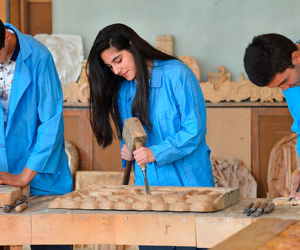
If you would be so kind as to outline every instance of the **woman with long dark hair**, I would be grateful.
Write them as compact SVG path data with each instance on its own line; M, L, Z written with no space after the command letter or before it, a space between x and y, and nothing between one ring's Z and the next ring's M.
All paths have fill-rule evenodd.
M117 129L118 136L121 140L121 154L124 166L126 161L134 160L135 185L144 185L144 177L139 165L147 164L147 175L150 185L161 186L193 186L210 187L214 186L210 157L210 151L205 141L206 129L206 109L204 99L198 81L192 72L187 66L177 59L156 49L140 37L128 26L121 24L113 24L102 29L97 36L91 49L87 64L90 87L90 105L91 125L99 145L104 148L111 144L114 135L110 121L111 117ZM138 117L144 127L147 134L146 146L136 150L131 154L121 137L124 120L131 117ZM144 246L139 249L150 249Z
M88 75L90 86L90 103L91 125L99 145L106 147L111 144L114 135L110 120L110 116L116 126L119 138L120 138L125 118L138 117L147 132L146 146L138 149L131 154L125 144L121 140L121 154L123 160L135 160L134 169L136 185L144 185L143 175L138 165L147 164L147 174L150 185L165 186L214 186L210 157L210 151L205 141L206 127L206 110L203 96L197 80L193 73L187 66L177 59L156 49L140 37L128 26L121 24L113 24L102 29L97 36L89 54L87 66L89 70Z
M89 70L88 75L90 86L90 105L91 125L99 145L106 147L111 144L114 135L110 121L110 116L116 127L120 140L121 136L124 120L131 117L138 117L144 127L147 134L146 146L135 150L132 155L121 139L121 156L125 167L125 160L134 161L135 185L144 185L144 178L139 166L147 163L147 175L150 185L161 186L196 186L209 187L214 186L210 157L210 151L205 141L206 129L206 109L204 99L198 81L192 72L187 66L177 59L156 49L140 37L128 26L121 24L113 24L102 29L97 36L89 54L87 66Z

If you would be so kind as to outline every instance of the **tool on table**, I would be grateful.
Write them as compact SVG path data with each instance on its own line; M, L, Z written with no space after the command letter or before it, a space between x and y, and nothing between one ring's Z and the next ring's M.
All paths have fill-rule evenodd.
M269 204L264 210L264 213L269 213L275 209L275 204L272 202L270 203Z
M122 137L129 150L131 153L135 150L142 146L145 146L146 143L147 135L141 123L138 118L134 117L133 118L129 118L125 120L122 134ZM132 162L130 165L127 161L125 170L122 184L124 185L128 185L131 170ZM146 164L141 166L140 167L144 176L145 187L146 191L147 194L151 194L149 185L146 172L147 168Z
M293 198L294 197L289 197L287 201L288 202L290 202ZM300 188L298 186L298 190L297 188L296 192L300 192Z
M254 204L252 201L249 205L244 208L243 213L249 213L251 208L252 208Z
M20 204L15 207L15 211L19 213L25 210L27 207L28 202L25 202Z
M261 206L262 202L258 201L250 210L248 214L246 215L249 216L252 214Z
M268 206L268 202L264 202L256 211L256 212L253 213L253 216L257 217L261 215L264 211L264 209Z
M22 195L16 202L15 204L11 205L7 205L3 206L3 212L7 213L10 212L10 211L12 208L17 206L23 203L27 200L27 196L26 195Z

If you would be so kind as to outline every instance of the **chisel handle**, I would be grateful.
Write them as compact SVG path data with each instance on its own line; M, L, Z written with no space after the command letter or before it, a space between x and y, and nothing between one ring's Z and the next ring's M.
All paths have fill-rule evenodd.
M262 213L267 206L268 206L268 202L264 202L258 209L262 211Z
M138 149L143 146L141 142L136 142L135 147L136 145L136 149ZM142 171L146 170L147 166L148 165L144 164L140 166L140 167Z
M268 206L265 210L265 213L269 213L274 210L275 206L275 204L271 202L271 204L270 202Z
M15 206L16 206L23 203L27 200L27 196L25 195L23 195L16 201Z
M254 204L252 201L249 205L244 208L243 213L249 213L251 208L252 208Z
M253 210L253 212L257 210L262 204L262 202L258 201L260 202L258 202L250 209L251 213Z
M3 212L6 213L10 212L13 206L11 205L4 205L3 208Z
M27 208L27 203L24 203L20 204L15 207L15 211L19 213L23 211Z

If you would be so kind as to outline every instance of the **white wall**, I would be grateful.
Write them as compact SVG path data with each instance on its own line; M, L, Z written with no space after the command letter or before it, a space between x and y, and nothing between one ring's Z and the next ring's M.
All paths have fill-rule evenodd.
M273 32L282 34L293 40L300 36L300 1L294 0L53 0L53 33L77 34L82 36L84 44L85 58L87 57L93 42L99 30L112 23L121 22L133 28L137 33L155 47L157 35L173 35L175 39L174 46L175 56L192 55L197 61L201 68L202 81L207 80L207 72L217 72L220 65L224 65L228 71L233 73L232 78L236 81L240 72L244 72L243 63L243 56L245 48L256 34Z

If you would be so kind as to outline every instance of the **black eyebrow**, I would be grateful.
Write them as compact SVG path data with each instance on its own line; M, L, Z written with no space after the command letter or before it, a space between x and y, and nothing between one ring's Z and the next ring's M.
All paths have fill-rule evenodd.
M286 77L286 79L281 82L277 87L281 86L283 84L287 81L288 77Z
M113 62L122 55L117 55L119 56L114 57L112 61L110 62Z

